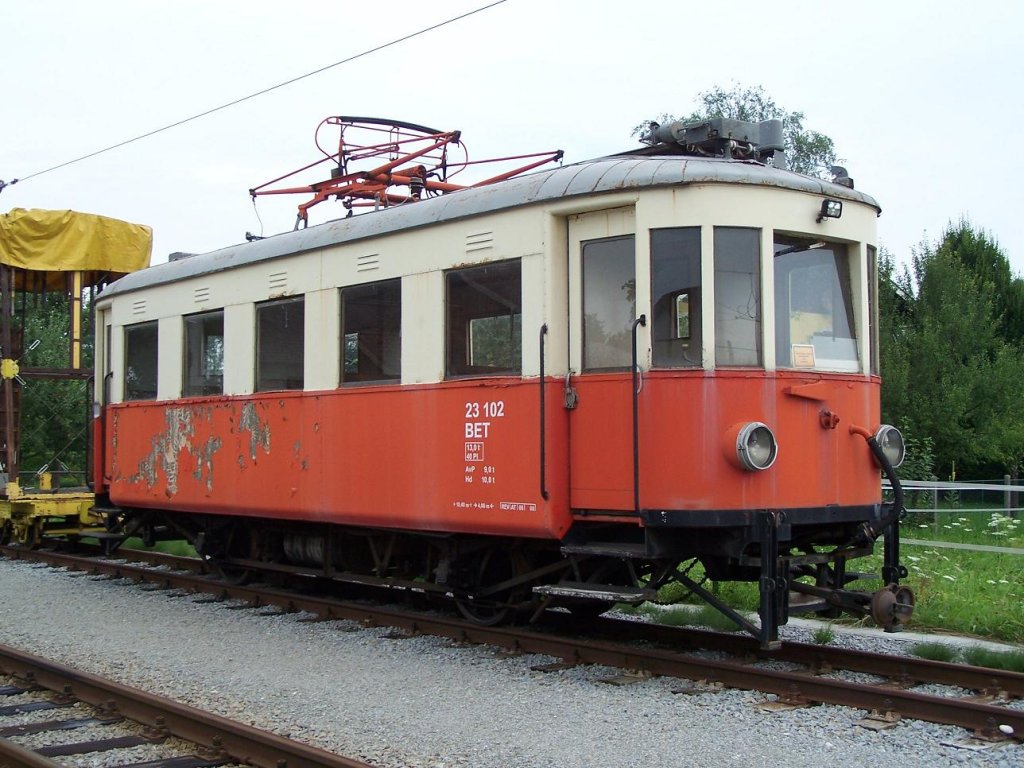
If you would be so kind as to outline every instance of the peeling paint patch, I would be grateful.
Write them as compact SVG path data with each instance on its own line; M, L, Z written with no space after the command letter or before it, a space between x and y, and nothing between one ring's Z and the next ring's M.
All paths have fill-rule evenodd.
M211 436L207 440L205 446L195 455L196 461L196 468L192 475L197 481L202 482L205 473L205 482L207 491L212 493L213 487L213 456L222 446L222 442L220 438Z
M221 439L214 437L208 438L205 445L197 451L192 444L197 420L212 421L212 408L171 407L164 410L165 430L153 436L150 441L151 450L139 461L136 474L126 479L131 483L145 482L149 488L156 487L161 470L166 478L164 493L169 499L177 494L180 469L180 460L183 453L196 458L195 479L201 482L205 476L208 491L212 491L214 454L221 448Z
M240 430L250 432L250 459L255 461L257 457L257 448L261 446L265 454L269 454L271 441L270 427L268 422L261 423L257 414L255 403L250 401L243 404L239 426Z

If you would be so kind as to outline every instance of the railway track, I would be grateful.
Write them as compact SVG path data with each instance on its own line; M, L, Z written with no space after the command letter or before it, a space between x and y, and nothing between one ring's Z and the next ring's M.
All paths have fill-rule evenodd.
M136 764L154 768L202 768L235 764L242 764L274 768L369 768L367 763L334 754L149 693L70 668L0 644L0 673L8 679L0 681L0 766L7 768L41 768L79 764L75 761L93 757L100 753L149 745L162 745L159 758ZM45 719L13 724L6 722L34 712L46 712Z
M390 626L410 635L431 634L465 642L498 646L512 652L550 655L561 661L537 667L546 670L581 664L598 664L631 671L697 681L703 690L719 686L757 690L771 695L778 706L800 706L827 703L867 710L872 721L880 726L906 718L960 726L987 740L1024 738L1024 674L914 658L786 642L780 651L764 652L748 637L604 618L582 623L566 614L550 612L541 630L503 627L483 627L450 617L313 596L258 585L239 586L212 579L203 561L138 553L139 558L164 566L159 568L41 550L3 549L5 556L41 561L72 569L147 584L152 588L208 594L209 599L243 601L255 608L274 607L283 612L306 612L324 620L349 619L371 626ZM851 682L836 675L841 670L861 673L871 681ZM943 695L915 690L924 684L949 687Z

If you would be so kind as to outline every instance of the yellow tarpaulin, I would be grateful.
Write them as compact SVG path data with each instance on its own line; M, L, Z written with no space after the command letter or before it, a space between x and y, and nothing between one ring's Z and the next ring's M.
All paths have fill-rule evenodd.
M152 230L148 227L101 216L67 210L61 211L14 209L0 216L0 262L20 269L47 272L100 272L129 273L149 266L152 245Z

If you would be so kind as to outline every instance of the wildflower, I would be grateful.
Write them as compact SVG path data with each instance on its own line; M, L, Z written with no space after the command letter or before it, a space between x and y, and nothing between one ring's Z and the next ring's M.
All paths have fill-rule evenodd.
M942 574L942 578L946 579L952 582L956 581L955 577L952 576L947 574Z
M1001 579L1000 578L999 583L1004 584L1009 584L1009 581L1008 581L1004 579Z
M918 527L922 529L926 529L930 527L926 524L919 524Z
M987 580L986 580L988 584L995 585L997 582L995 580L989 579Z
M907 556L906 559L913 562L917 562L920 561L920 558L915 556Z

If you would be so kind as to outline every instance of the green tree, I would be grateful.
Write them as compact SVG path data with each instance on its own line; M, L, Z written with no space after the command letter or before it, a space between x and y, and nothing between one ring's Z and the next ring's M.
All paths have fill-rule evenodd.
M634 127L632 135L642 141L649 132L651 122L661 124L678 120L689 122L697 122L716 117L722 117L754 122L772 119L782 119L785 142L785 150L790 168L798 172L824 178L837 160L833 140L826 135L804 127L805 116L803 112L789 111L780 106L767 94L762 86L744 86L734 82L731 88L727 89L718 86L698 94L699 107L693 113L681 117L664 113L654 120L647 120Z
M1000 320L1000 332L1004 339L1018 345L1024 344L1024 281L1014 276L1009 261L993 238L985 233L975 229L966 219L962 219L955 225L950 223L943 234L942 248L962 263L979 279L992 285L994 291L993 298L994 309Z
M1024 379L1024 355L1019 347L1006 337L994 282L987 270L974 270L959 245L968 240L960 229L950 229L936 247L924 242L914 253L912 272L894 276L891 260L883 259L880 273L884 276L880 298L882 344L883 410L889 420L904 425L913 436L932 440L937 475L949 477L955 467L961 476L1016 468L1024 454L1024 414L1019 404L1019 382Z

